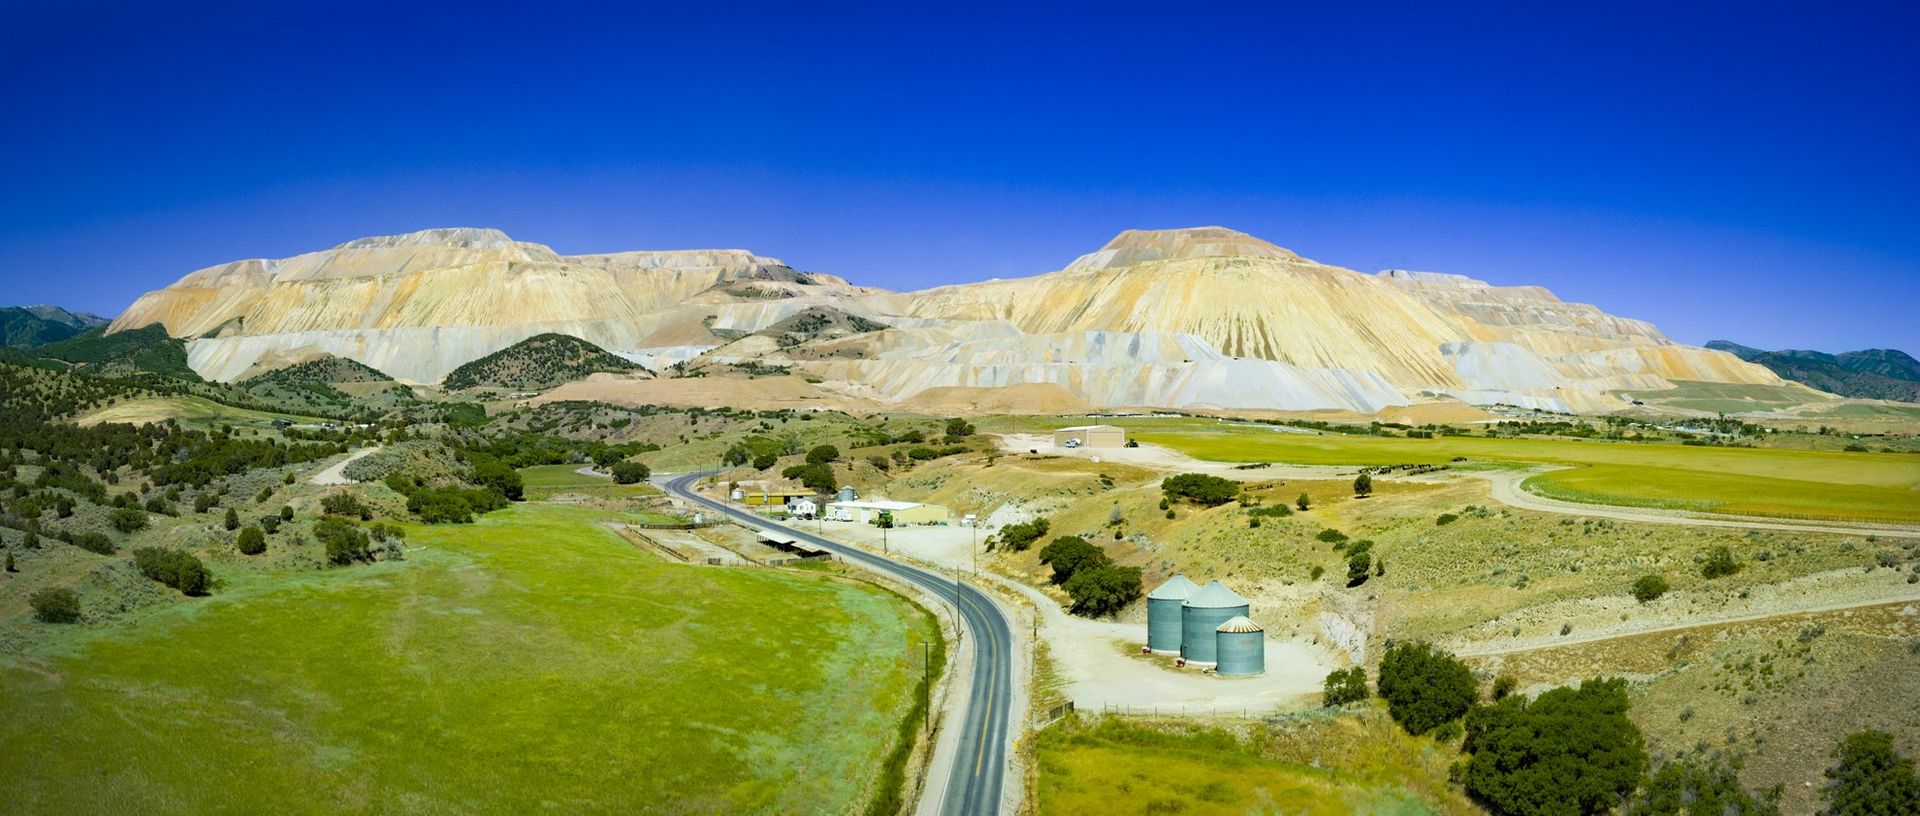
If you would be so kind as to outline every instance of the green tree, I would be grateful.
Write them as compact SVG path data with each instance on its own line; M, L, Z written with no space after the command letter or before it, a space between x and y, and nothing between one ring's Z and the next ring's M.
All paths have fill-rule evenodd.
M1366 582L1371 574L1372 564L1370 552L1364 549L1356 549L1349 553L1347 577L1347 584L1349 588L1356 587Z
M1323 704L1330 707L1342 705L1367 699L1369 695L1366 674L1363 667L1356 666L1352 668L1330 672L1324 680Z
M1107 566L1078 570L1063 587L1073 601L1070 611L1074 614L1091 617L1110 615L1117 612L1139 596L1142 589L1140 569L1135 567Z
M840 453L836 446L826 444L821 444L809 450L806 456L806 462L810 464L824 464L834 462L839 458Z
M754 457L752 461L752 465L756 470L763 471L767 470L777 464L778 456L773 453L763 453Z
M1900 755L1895 751L1892 736L1886 732L1870 730L1850 734L1841 741L1832 754L1837 761L1824 772L1829 782L1821 791L1829 806L1822 812L1830 816L1873 816L1920 813L1920 778L1916 778L1914 760Z
M1039 561L1052 567L1052 583L1065 584L1078 570L1104 567L1111 564L1111 559L1103 549L1078 537L1059 537L1040 550Z
M612 465L610 473L617 484L635 484L647 480L651 474L650 468L643 463L631 461L621 461Z
M962 418L949 418L945 424L946 435L951 438L958 438L970 436L976 432L974 426Z
M830 465L823 463L807 463L786 468L782 473L783 478L799 480L803 485L820 493L832 493L837 487L837 479Z
M1475 707L1467 714L1464 750L1471 754L1462 775L1467 790L1496 814L1600 814L1609 812L1635 790L1648 763L1641 734L1627 716L1628 700L1624 679L1587 679L1576 689L1562 687L1547 691L1531 702L1519 695L1509 696L1495 704Z
M1662 576L1650 574L1641 577L1632 584L1630 591L1633 597L1641 603L1647 603L1657 599L1665 594L1670 588L1668 583Z
M236 509L229 507L226 512L223 523L226 530L231 531L237 529L240 525L238 514Z
M1731 575L1739 571L1740 567L1728 547L1723 545L1715 547L1708 551L1701 565L1701 574L1703 578L1711 579Z
M1423 734L1444 723L1458 719L1472 706L1477 696L1477 684L1470 669L1451 654L1422 641L1395 645L1387 651L1379 667L1378 694L1388 702L1390 716L1411 734Z
M50 587L36 591L29 596L29 603L35 614L36 619L46 623L72 623L78 620L80 611L79 597L72 589L64 587Z
M294 509L289 505L282 505L278 512L279 517L284 521L291 521L294 516Z
M17 569L14 556L12 552L8 551L5 556L4 571L8 573L17 573Z
M1365 473L1360 473L1354 481L1353 487L1356 497L1365 498L1369 496L1373 491L1373 486L1371 476Z
M1299 511L1308 511L1310 508L1310 497L1306 492L1302 492L1297 498L1295 504Z
M260 528L253 526L248 526L241 529L237 538L237 548L244 555L258 555L265 552L266 546L265 536Z

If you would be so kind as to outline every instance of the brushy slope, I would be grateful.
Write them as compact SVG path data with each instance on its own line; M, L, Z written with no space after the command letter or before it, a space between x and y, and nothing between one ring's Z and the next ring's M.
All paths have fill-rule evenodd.
M640 370L642 366L611 354L590 342L566 335L547 333L529 338L506 348L458 367L448 374L442 384L450 390L484 387L523 389L549 388L599 372L622 372Z

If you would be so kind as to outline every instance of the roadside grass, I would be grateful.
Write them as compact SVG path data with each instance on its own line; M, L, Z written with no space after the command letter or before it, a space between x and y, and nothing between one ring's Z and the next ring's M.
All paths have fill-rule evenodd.
M830 572L696 567L665 563L626 545L599 525L617 514L536 503L499 511L472 525L408 527L408 561L311 572L222 571L222 590L212 597L171 604L110 624L52 631L21 654L0 658L0 776L7 790L0 812L204 812L226 808L281 813L393 812L843 812L865 809L920 681L918 643L936 635L930 615L893 594Z
M1478 812L1447 785L1447 766L1456 753L1425 738L1408 737L1381 714L1370 709L1354 714L1317 712L1279 724L1250 723L1215 726L1187 721L1076 714L1040 732L1036 737L1038 812L1045 814L1120 814L1143 813L1236 814L1255 812L1302 814L1445 814Z
M1556 496L1579 496L1612 504L1666 506L1675 502L1699 502L1691 507L1756 515L1920 523L1920 457L1880 453L1682 446L1678 444L1559 439L1446 437L1427 439L1330 434L1314 435L1275 432L1261 427L1186 418L1112 420L1142 442L1164 445L1202 459L1235 462L1265 461L1315 465L1449 464L1454 459L1575 466L1531 479L1527 484ZM1014 424L1034 428L1070 424L1073 420L1036 418Z

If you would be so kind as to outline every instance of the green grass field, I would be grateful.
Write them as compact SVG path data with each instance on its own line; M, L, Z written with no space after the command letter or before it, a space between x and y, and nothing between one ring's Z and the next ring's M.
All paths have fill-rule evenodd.
M533 499L544 499L560 493L577 493L603 498L610 498L655 495L660 491L645 483L618 485L610 479L578 473L580 465L565 464L526 467L519 470L527 497Z
M407 561L314 572L266 573L228 567L214 596L174 603L114 624L56 631L26 653L0 659L0 813L362 813L849 812L866 808L921 673L919 644L935 634L929 615L897 596L828 571L693 567L660 562L597 525L615 515L549 505L520 505L464 526L409 527Z
M1527 487L1544 495L1607 504L1679 508L1737 514L1920 523L1920 455L1709 447L1588 440L1445 437L1432 439L1287 433L1260 426L1182 418L1113 420L1142 442L1164 445L1200 458L1218 461L1265 461L1317 465L1444 464L1459 456L1472 461L1574 466L1527 480ZM1028 430L1073 424L1075 420L1023 420Z
M267 426L277 419L299 424L318 424L329 420L292 414L237 408L194 395L173 395L132 400L101 408L77 418L78 423L85 425L110 422L140 424L174 419L189 427L210 428L226 424L241 426Z
M1045 814L1214 814L1277 813L1333 816L1358 813L1391 816L1476 812L1447 788L1446 769L1449 753L1425 741L1396 732L1386 718L1371 713L1315 722L1290 730L1282 727L1239 735L1194 724L1085 717L1055 725L1036 737L1038 812Z

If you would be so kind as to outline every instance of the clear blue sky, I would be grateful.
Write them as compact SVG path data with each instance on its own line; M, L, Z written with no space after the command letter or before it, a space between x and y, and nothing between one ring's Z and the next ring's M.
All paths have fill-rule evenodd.
M1506 284L1532 283L1658 324L1685 342L1723 337L1765 347L1920 347L1920 22L1914 4L1408 4L1117 5L776 3L764 6L531 4L513 12L469 4L94 4L78 2L11 8L0 49L0 302L54 302L109 314L191 269L239 257L282 257L360 237L437 226L492 226L565 252L740 246L867 284L900 288L1055 270L1125 228L1226 224L1331 263L1367 271L1397 267L1464 273Z

